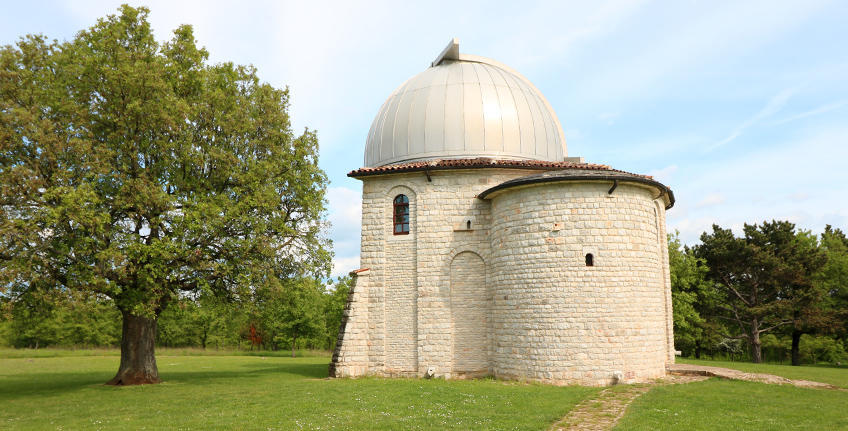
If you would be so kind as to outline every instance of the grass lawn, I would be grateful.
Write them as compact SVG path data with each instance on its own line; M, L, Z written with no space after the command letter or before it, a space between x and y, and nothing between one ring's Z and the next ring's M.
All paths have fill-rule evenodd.
M848 392L816 389L804 389L786 385L770 385L751 382L722 380L714 378L703 382L656 387L646 394L635 400L615 429L620 430L782 430L786 429L821 430L848 430Z
M810 365L799 366L768 364L758 364L743 362L738 362L703 360L683 358L678 358L676 362L691 364L729 368L752 373L762 373L771 374L797 380L809 380L827 383L845 388L848 388L848 366Z
M158 365L164 384L129 387L111 387L102 385L117 371L119 358L115 352L86 356L81 353L55 354L51 357L8 357L6 350L0 352L0 429L274 429L285 430L308 429L365 429L369 430L408 429L503 429L536 430L545 429L583 399L597 393L598 389L508 383L491 380L458 381L403 379L326 379L329 357L319 356L292 359L283 357L168 355L168 350L158 355Z

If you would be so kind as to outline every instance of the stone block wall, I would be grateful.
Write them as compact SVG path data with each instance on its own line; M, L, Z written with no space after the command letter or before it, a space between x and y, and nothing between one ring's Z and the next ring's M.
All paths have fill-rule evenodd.
M544 184L505 191L493 198L492 255L494 302L494 375L502 378L525 379L561 384L575 383L593 385L612 384L614 371L622 371L626 381L639 381L663 376L668 358L668 312L665 279L668 269L659 238L665 238L659 230L654 190L625 183L620 185L612 195L608 194L609 184L594 182ZM587 266L586 255L592 253L594 266Z
M663 206L654 204L655 190L622 183L610 198L606 183L555 183L506 190L486 201L475 196L494 185L537 171L506 169L432 171L429 178L422 172L363 177L363 209L361 267L371 269L358 277L334 368L337 375L423 376L431 366L438 378L488 374L504 378L599 385L610 383L613 371L623 371L627 380L641 380L663 375L665 363L672 360L670 300ZM410 235L392 234L392 201L400 193L410 198ZM587 269L583 257L590 252L595 255L595 266Z

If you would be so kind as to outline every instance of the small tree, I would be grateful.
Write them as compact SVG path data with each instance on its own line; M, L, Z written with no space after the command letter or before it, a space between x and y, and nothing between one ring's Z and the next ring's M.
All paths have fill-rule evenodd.
M330 255L322 231L327 177L318 167L318 143L313 131L294 136L288 118L288 92L260 82L254 68L226 64L208 65L206 51L197 47L190 25L179 27L167 44L156 43L147 20L148 9L122 6L119 14L105 17L67 43L48 42L43 36L28 36L0 50L0 282L13 300L31 292L70 289L111 298L123 317L120 370L109 384L135 384L160 382L153 349L158 315L185 292L207 291L220 295L238 295L276 279L328 273Z
M708 269L703 260L696 257L692 249L682 246L676 231L673 235L669 235L669 254L675 345L686 354L693 353L696 358L700 358L703 350L718 344L721 340L720 333L726 331L717 320L705 318L715 314L715 309L720 300L720 293L707 278Z
M57 318L57 314L62 312L61 307L57 307L56 303L61 301L61 297L55 292L39 292L43 294L30 293L19 296L13 306L12 311L11 327L13 335L13 346L20 348L32 348L36 349L59 343L61 339L61 327Z
M344 276L339 278L328 292L325 293L324 313L326 330L327 348L332 351L335 347L338 339L340 327L352 280L350 276Z
M292 357L295 357L297 340L322 335L325 330L321 293L321 283L314 279L304 278L297 280L292 280L284 284L268 286L259 291L259 309L263 324L264 332L273 341L275 346L285 343L290 343Z

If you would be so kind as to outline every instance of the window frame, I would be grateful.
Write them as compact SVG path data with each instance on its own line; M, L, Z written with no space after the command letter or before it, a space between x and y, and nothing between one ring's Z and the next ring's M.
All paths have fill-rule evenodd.
M408 235L410 232L410 222L411 220L409 208L409 198L403 194L398 194L393 201L393 208L392 212L393 218L393 223L392 227L393 235ZM406 216L406 221L403 220L403 216ZM400 230L398 230L398 226L400 226Z

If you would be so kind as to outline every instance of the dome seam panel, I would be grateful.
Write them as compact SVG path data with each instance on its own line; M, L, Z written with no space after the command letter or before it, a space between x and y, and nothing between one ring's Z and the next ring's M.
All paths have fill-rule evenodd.
M492 87L495 97L497 101L497 105L499 110L499 118L501 137L501 144L499 150L502 151L506 151L506 142L505 123L503 117L503 104L500 98L500 94L497 90L497 87L491 71L491 67L485 68L486 72L489 76L489 78L492 82Z
M486 122L485 111L483 101L483 93L482 85L479 74L477 68L479 64L471 63L471 68L474 72L476 79L472 85L476 84L478 92L480 96L479 102L482 121L482 133L483 137L482 139L483 151L486 151L487 148L486 143L486 133L485 120ZM466 140L466 146L470 144L470 140ZM467 130L468 128L466 126L466 138L468 135ZM466 149L472 152L472 149L468 148Z
M515 111L515 115L516 123L518 130L518 151L521 152L521 122L519 116L518 108L518 104L514 93L512 88L509 84L508 79L504 71L499 68L494 69L499 73L506 84L506 87L508 91L513 100L513 107ZM506 149L506 142L504 142L504 149Z
M400 107L406 93L406 90L412 80L408 80L403 86L403 87L397 94L397 103L395 107L394 114L392 118L392 131L391 135L392 139L391 145L392 151L392 158L395 158L399 156L395 153L395 145L396 127L398 118L397 118Z

